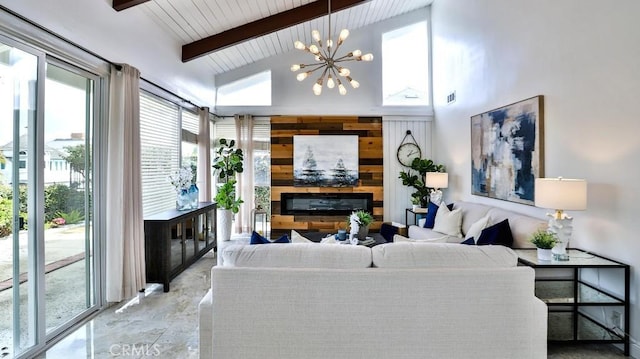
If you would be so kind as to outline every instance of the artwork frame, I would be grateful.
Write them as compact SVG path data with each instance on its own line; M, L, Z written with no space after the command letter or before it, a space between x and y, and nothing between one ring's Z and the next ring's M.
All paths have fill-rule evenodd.
M479 114L471 117L471 194L530 205L534 205L535 178L544 177L544 95L539 95Z
M357 186L359 178L359 135L295 135L293 139L293 168L294 186L303 187L352 187Z

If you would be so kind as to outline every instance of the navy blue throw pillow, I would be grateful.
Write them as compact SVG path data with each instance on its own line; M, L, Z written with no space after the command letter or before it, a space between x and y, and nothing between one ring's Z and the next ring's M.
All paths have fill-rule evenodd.
M438 210L439 206L433 203L434 202L429 202L427 212L426 219L424 223L424 228L432 228L434 227L436 214Z
M474 238L475 237L472 237L467 239L460 243L463 244L470 245L474 245L476 244Z
M501 245L509 247L512 247L513 243L513 238L511 230L509 224L508 219L503 220L503 221L489 227L483 229L477 241L477 245Z
M394 235L398 233L398 227L395 226L388 223L382 223L381 227L380 228L380 234L384 237L387 242L393 242L393 239Z
M281 243L290 243L290 241L287 235L288 234L285 234L276 240L272 242L268 239L253 231L251 236L250 243L251 245L260 244Z
M433 202L429 202L427 212L426 219L423 226L425 228L432 228L434 227L436 214L439 208L439 205L434 204ZM449 208L447 209L452 210L453 208L453 203L446 206Z

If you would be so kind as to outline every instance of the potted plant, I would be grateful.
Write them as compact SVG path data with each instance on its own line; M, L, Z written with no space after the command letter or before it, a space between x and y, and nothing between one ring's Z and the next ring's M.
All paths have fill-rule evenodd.
M414 211L421 207L421 203L420 205L421 199L418 197L412 196L411 198L412 208Z
M556 234L554 233L543 230L537 230L532 236L530 240L537 248L537 256L539 260L551 261L552 257L552 249L556 244L558 240Z
M425 180L425 176L427 172L445 172L445 166L435 164L431 159L425 159L415 158L411 164L410 170L402 170L399 177L402 181L402 184L408 186L413 187L416 191L411 196L419 199L421 206L425 208L428 206L429 198L432 188L426 187Z
M215 152L216 156L213 161L213 167L218 176L219 184L215 198L218 207L217 212L218 221L217 226L217 238L224 241L230 240L233 215L239 212L239 205L243 203L242 199L236 196L236 173L243 173L243 153L241 149L235 148L235 140L229 140L221 138Z
M363 210L353 211L347 220L351 230L350 233L357 237L359 240L364 240L368 234L369 226L374 220L373 216L369 213Z

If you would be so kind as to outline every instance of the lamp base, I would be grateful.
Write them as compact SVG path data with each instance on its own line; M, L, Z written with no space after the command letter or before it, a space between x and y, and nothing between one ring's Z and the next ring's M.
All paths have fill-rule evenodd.
M548 223L548 231L556 234L558 241L552 249L554 260L561 261L568 261L569 257L566 251L572 232L572 217L564 216L564 218L558 218L554 216L549 216L551 217Z
M441 190L435 189L431 191L429 201L439 206L442 201L443 197L443 193Z

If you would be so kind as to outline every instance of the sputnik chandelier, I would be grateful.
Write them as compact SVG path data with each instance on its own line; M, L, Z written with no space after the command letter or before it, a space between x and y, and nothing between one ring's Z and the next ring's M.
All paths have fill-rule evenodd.
M333 89L337 85L340 95L344 95L348 92L339 77L344 77L350 83L353 88L357 88L361 85L350 76L350 70L340 64L345 62L354 61L364 61L368 62L373 60L373 55L369 53L363 55L360 50L354 50L341 57L336 57L337 52L349 34L348 29L344 29L340 32L335 49L330 34L324 46L318 30L312 30L312 38L317 44L312 44L308 47L301 41L295 41L294 45L296 49L306 51L315 56L316 63L306 64L295 64L290 67L292 72L296 72L300 70L307 70L297 74L297 80L302 81L314 73L315 71L322 70L321 75L313 86L313 91L315 95L321 95L326 76L326 84L329 89ZM328 0L328 16L329 22L328 30L331 34L331 0Z

